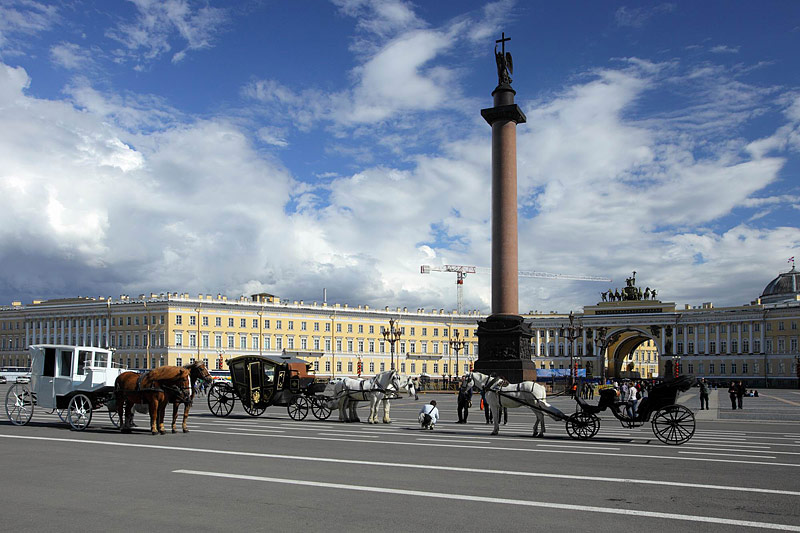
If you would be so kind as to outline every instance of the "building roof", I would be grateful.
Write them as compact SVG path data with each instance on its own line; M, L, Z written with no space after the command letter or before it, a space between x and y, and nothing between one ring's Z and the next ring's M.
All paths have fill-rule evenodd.
M761 303L776 303L786 301L793 301L797 300L800 293L800 273L793 267L790 271L780 274L766 286L761 296Z

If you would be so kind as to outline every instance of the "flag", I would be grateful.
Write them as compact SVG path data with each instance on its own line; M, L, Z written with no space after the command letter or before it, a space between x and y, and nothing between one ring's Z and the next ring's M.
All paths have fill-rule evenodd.
M794 258L795 259L793 255L787 262L794 262Z

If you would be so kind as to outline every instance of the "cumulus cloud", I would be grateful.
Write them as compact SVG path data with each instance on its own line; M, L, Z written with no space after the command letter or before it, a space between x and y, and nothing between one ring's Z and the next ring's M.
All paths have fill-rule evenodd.
M447 63L449 52L495 30L512 3L499 2L434 28L418 18L409 2L341 1L336 4L357 22L360 38L371 45L359 48L347 88L291 90L277 80L257 80L243 88L247 106L260 112L251 122L223 115L200 118L183 114L155 95L103 91L86 78L73 77L58 99L30 97L27 71L0 64L0 247L10 266L0 278L0 292L16 298L170 290L240 294L262 290L294 299L319 300L324 287L332 301L431 308L455 307L455 278L444 274L420 276L420 264L490 265L490 129L476 114L482 103L463 99L458 83L463 73ZM567 85L535 100L517 99L530 120L518 128L520 269L560 273L603 275L622 281L634 268L642 285L658 288L663 299L692 303L698 293L720 305L750 302L774 274L773 258L793 255L800 242L798 228L761 225L764 210L798 207L797 195L772 191L786 162L786 151L797 149L800 98L784 89L744 83L736 71L710 62L699 65L626 58L606 67L577 74ZM178 0L159 4L139 0L137 22L117 27L113 35L123 46L120 58L142 62L172 52L177 34L188 52L209 45L218 25L195 18L202 9ZM521 309L568 310L595 301L607 284L523 278L520 283ZM303 184L283 166L280 157L290 157L296 137L314 133L323 124L322 156L342 158L347 164L311 170L324 180ZM489 276L473 275L466 282L465 307L489 310ZM782 114L781 126L758 140L743 137L742 126L766 113ZM670 93L670 110L644 113L641 103ZM620 24L644 24L655 12L628 10Z

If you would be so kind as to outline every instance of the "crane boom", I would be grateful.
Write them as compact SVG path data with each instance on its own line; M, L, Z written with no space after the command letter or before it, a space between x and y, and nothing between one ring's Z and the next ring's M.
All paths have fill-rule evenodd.
M463 283L467 274L478 273L487 274L491 272L491 269L484 267L480 267L460 265L448 265L438 266L422 265L419 270L423 274L428 274L432 272L453 272L457 274L457 310L460 315L463 310ZM544 279L556 279L586 281L601 282L612 282L610 278L594 276L563 274L533 271L518 271L519 277L537 278Z

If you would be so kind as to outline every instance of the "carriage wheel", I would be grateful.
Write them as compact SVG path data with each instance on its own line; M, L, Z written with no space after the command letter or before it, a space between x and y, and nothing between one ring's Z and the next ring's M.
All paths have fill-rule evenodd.
M80 431L84 430L90 424L92 416L92 402L85 394L77 394L71 398L69 404L67 412L67 418L72 429Z
M224 383L215 383L211 388L208 393L207 399L209 408L213 415L220 417L225 417L229 415L233 409L235 401L235 395L233 387Z
M695 431L695 417L691 410L681 405L671 405L657 411L653 416L652 425L653 432L658 439L666 444L673 445L679 445L688 441L693 435Z
M5 409L9 420L15 425L25 425L31 420L34 407L33 397L28 387L22 384L13 384L6 393Z
M67 416L67 409L55 409L55 412L61 421L65 423L68 423Z
M306 418L309 410L309 402L306 397L297 395L299 396L293 396L288 405L287 408L289 415L292 419L300 421Z
M570 437L574 439L586 440L595 436L599 430L600 420L596 415L582 412L578 412L570 416L566 422L566 430Z
M256 404L251 404L248 406L243 400L242 405L244 410L251 416L257 417L264 413L266 409L266 406L260 407Z
M313 415L319 420L326 420L331 414L332 410L326 406L328 400L316 397L313 397L311 403L311 410Z
M110 420L113 426L118 429L120 428L119 417L118 412L115 410L109 409L108 412Z

